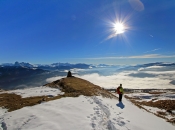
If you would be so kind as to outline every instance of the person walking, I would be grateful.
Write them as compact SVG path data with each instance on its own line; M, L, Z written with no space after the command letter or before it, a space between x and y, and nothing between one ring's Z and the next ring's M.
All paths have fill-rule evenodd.
M119 94L119 102L122 102L122 98L124 91L121 83L120 85L117 89L117 93Z

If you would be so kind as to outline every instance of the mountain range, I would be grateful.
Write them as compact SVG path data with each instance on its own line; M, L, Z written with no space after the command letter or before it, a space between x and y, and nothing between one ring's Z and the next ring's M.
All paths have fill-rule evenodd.
M23 88L26 86L38 86L42 85L46 83L45 79L51 77L58 76L65 76L67 72L67 71L64 70L69 70L74 68L81 69L87 69L93 66L91 65L86 64L78 63L80 64L61 63L55 63L48 65L37 64L33 64L22 62L16 62L14 63L5 63L0 65L0 88L3 89L10 89ZM95 67L94 65L93 67Z
M80 69L87 70L81 72L82 74L93 73L98 73L100 76L102 73L102 71L106 71L105 73L109 74L110 70L112 75L114 73L119 73L123 71L140 71L137 73L132 73L128 76L136 77L140 76L145 77L149 77L153 75L147 74L146 75L144 71L148 70L149 71L170 71L175 70L175 63L167 63L159 62L153 63L143 64L132 66L128 65L128 66L113 65L99 64L97 65L80 63L76 64L64 63L60 63L44 64L46 65L40 64L32 64L24 62L16 62L14 63L4 63L0 65L0 89L5 89L5 90L21 88L30 87L42 86L42 85L47 83L46 80L47 78L61 76L66 76L68 71L68 70L72 70L77 69L82 70ZM171 79L171 84L174 84L175 79Z

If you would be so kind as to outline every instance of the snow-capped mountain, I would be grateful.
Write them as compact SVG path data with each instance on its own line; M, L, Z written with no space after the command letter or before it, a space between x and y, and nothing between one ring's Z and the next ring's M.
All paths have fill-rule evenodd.
M143 64L132 66L107 65L103 64L96 65L79 63L80 64L60 63L56 63L44 65L40 64L33 64L22 62L16 62L13 64L7 63L0 65L0 89L10 89L30 87L43 85L52 79L56 79L62 76L66 76L69 69L74 75L78 75L83 78L96 84L100 85L105 88L113 88L116 84L123 83L129 88L134 87L155 88L156 86L159 88L174 88L175 82L174 74L175 70L175 63L163 63L163 62ZM131 82L135 80L137 82ZM147 80L150 82L145 82Z
M35 67L35 66L29 63L21 62L21 63L16 61L14 64L14 66L27 67L31 68L34 67Z
M46 79L51 77L60 76L66 75L68 70L75 69L75 68L80 69L89 69L91 65L85 64L80 64L82 63L77 64L63 63L55 63L46 65L38 64L32 64L24 62L16 62L14 63L7 63L0 65L0 88L5 89L26 88L24 87L31 86L38 86L42 85L46 83Z
M16 61L15 63L5 63L0 65L0 67L5 66L3 67L10 66L21 67L32 68L45 69L49 70L48 69L54 70L52 69L71 69L75 68L84 69L92 67L90 66L92 65L81 63L74 64L66 63L61 63L45 64L32 64L24 62L20 62Z

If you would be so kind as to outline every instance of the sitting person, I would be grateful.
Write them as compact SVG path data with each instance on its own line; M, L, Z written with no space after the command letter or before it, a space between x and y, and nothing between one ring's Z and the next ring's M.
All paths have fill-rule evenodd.
M67 76L68 77L72 77L72 75L70 71L68 71Z

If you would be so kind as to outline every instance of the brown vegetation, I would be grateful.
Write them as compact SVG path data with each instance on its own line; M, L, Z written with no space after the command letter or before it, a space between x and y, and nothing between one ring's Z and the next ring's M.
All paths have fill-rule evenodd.
M169 110L175 110L175 100L159 100L154 102L152 101L147 101L149 102L143 101L144 102L139 102L139 104L148 106L155 107L162 109Z
M22 108L26 106L32 106L38 104L39 104L43 101L55 100L53 99L57 98L61 98L59 96L52 98L46 97L48 96L43 96L31 97L23 98L19 95L12 93L2 93L4 94L0 94L0 107L3 107L8 109L8 111L12 111Z
M154 91L156 92L152 91L147 93L152 94L162 94L167 92L162 92Z
M61 91L65 92L65 95L69 95L73 97L81 95L88 96L97 96L101 95L108 98L117 98L114 95L100 87L89 82L85 80L75 77L69 77L67 78L63 78L60 80L55 81L51 83L46 84L45 86L53 87L56 88L60 88L61 90Z
M143 107L145 104L145 106L156 107L160 109L163 109L167 111L165 112L157 111L157 113L152 113L155 114L157 116L167 120L169 122L174 124L175 122L175 118L169 119L165 117L167 114L171 114L172 116L173 112L172 114L172 110L175 110L175 100L159 100L154 102L152 101L147 101L149 102L144 101L140 102L141 101L136 101L135 99L130 97L126 95L125 94L125 98L129 99L132 103L140 108L141 108L147 111L147 112L151 112Z
M166 112L158 111L157 112L157 113L164 116L168 114Z
M44 101L48 101L58 99L64 97L77 97L81 95L88 96L94 96L101 95L108 98L118 98L116 97L107 91L98 86L95 85L85 80L79 78L73 77L67 77L69 78L64 78L60 80L55 81L51 83L46 84L45 86L56 88L58 88L65 92L64 95L59 95L54 97L44 96L31 97L23 98L19 95L12 93L4 93L0 94L0 107L3 107L8 109L8 111L13 111L22 108L26 106L32 106L38 104L39 104Z

